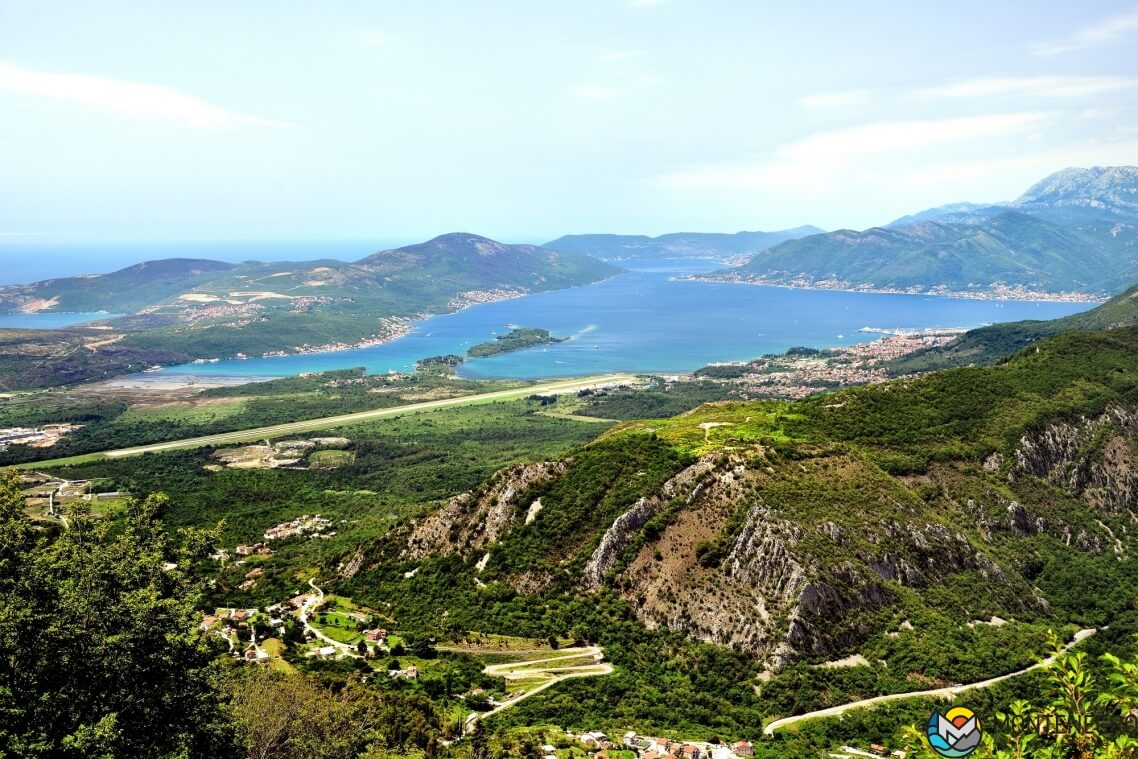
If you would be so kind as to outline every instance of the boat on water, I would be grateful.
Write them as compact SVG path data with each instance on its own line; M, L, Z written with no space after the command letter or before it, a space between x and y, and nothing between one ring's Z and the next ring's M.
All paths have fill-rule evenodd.
M146 373L154 373L162 371L163 367L160 365L153 365L143 370L145 374Z

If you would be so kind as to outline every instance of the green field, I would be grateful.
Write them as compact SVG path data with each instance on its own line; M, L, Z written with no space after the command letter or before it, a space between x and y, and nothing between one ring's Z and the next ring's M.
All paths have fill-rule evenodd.
M133 447L107 450L68 457L31 462L20 465L26 468L48 468L85 463L107 458L114 459L136 455L263 440L326 430L362 422L392 418L456 407L492 403L518 399L534 394L573 391L599 384L635 382L634 375L613 374L564 380L535 384L516 389L487 392L459 397L413 403L391 408L383 408L191 438Z

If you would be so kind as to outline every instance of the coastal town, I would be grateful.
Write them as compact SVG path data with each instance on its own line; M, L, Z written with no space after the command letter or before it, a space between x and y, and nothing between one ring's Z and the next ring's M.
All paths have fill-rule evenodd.
M1037 290L1020 285L1009 285L997 282L974 290L952 289L945 285L926 286L922 284L904 288L893 288L855 282L834 278L817 279L803 275L772 278L753 274L740 270L733 269L706 274L694 274L677 277L682 280L716 282L811 290L831 290L848 292L921 295L972 300L1101 303L1107 301L1108 295L1071 291L1056 292Z
M807 348L793 348L782 354L764 356L748 362L728 362L713 364L698 371L696 377L726 380L740 385L742 392L751 398L799 399L845 386L885 382L891 378L887 368L888 362L924 349L946 345L965 331L959 328L908 330L865 327L858 331L868 334L882 334L881 338L847 347L822 350Z

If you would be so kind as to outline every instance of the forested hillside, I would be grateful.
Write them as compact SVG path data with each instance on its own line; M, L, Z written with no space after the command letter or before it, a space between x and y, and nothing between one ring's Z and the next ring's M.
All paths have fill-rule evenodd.
M595 282L619 272L618 268L588 256L527 245L507 245L472 234L448 234L417 245L379 252L352 263L331 260L231 264L208 260L174 259L144 263L104 275L66 278L0 288L0 311L43 312L106 312L128 315L53 333L6 330L0 343L0 364L4 369L3 387L18 389L66 384L139 369L148 360L153 363L305 351L387 341L406 333L408 320L429 313L441 313L483 302ZM61 362L59 374L42 371L45 362Z
M919 351L892 362L890 370L897 374L924 372L964 365L991 365L1040 340L1063 333L1076 331L1105 330L1138 325L1138 284L1089 311L1047 321L1006 322L971 330L947 345Z

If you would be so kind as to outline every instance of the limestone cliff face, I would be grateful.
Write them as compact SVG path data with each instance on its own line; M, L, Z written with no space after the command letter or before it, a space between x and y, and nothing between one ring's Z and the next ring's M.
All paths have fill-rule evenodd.
M892 476L865 453L837 445L798 445L789 454L751 443L705 455L681 467L662 483L633 490L622 513L591 522L587 532L542 544L537 527L581 523L581 511L602 506L558 494L562 484L579 476L580 459L515 465L498 473L481 488L454 498L444 508L385 536L386 560L401 564L457 552L479 574L492 543L504 548L485 582L502 582L522 594L538 594L556 584L559 592L594 592L605 587L619 593L645 626L669 628L703 641L754 653L775 669L798 657L831 658L881 633L889 614L944 583L976 586L978 599L955 598L951 614L1031 620L1050 613L1047 601L1028 579L1017 553L1004 550L1009 542L1045 534L1080 552L1125 556L1138 493L1138 414L1112 407L1098 417L1056 422L1022 436L1014 449L992 454L982 461L938 462L917 475ZM1099 514L1090 521L1072 499L1079 499ZM343 568L349 576L360 568L355 556Z
M583 573L586 586L593 590L600 587L605 576L614 566L623 552L649 520L657 514L668 502L680 497L685 498L688 505L700 494L700 479L714 468L713 457L705 457L664 484L659 493L639 499L633 507L618 517L604 534L587 563Z
M419 560L427 556L469 552L483 549L495 541L517 522L525 517L520 498L532 487L563 474L567 465L566 461L519 464L500 471L480 489L458 495L439 511L411 524L400 556L401 560Z
M1132 443L1138 436L1138 414L1113 405L1097 418L1081 418L1074 421L1053 423L1040 430L1026 434L1020 439L1008 481L1014 482L1025 475L1040 477L1061 488L1104 514L1121 514L1138 507L1138 452Z
M873 632L868 612L890 605L897 599L892 584L918 589L933 586L958 573L975 573L1001 598L1008 613L1045 614L1048 605L1029 585L972 544L964 534L941 523L913 519L914 504L887 491L862 515L839 514L845 525L827 518L816 522L800 511L776 505L778 473L768 466L729 460L709 468L704 460L697 487L690 490L681 510L657 538L646 541L632 562L612 580L648 626L666 626L707 642L734 647L763 656L774 669L801 655L824 657L860 642ZM628 545L628 534L661 499L649 496L616 521L595 553L590 567L611 543ZM843 460L837 465L862 476L863 463ZM591 587L603 580L594 573L586 578ZM723 558L706 560L718 545ZM788 467L795 476L801 464Z

